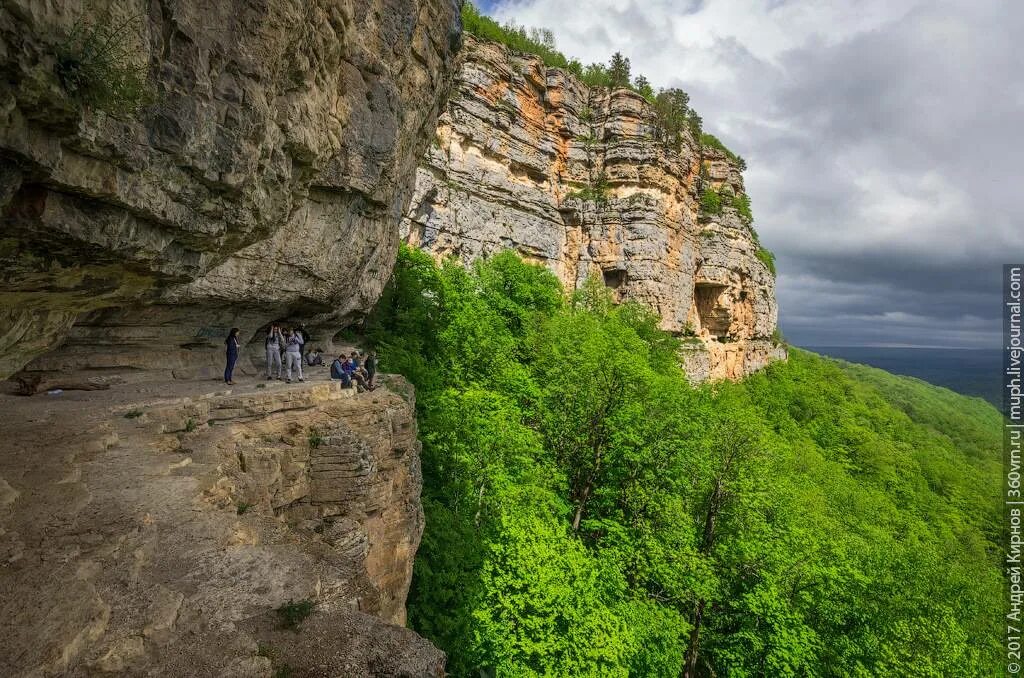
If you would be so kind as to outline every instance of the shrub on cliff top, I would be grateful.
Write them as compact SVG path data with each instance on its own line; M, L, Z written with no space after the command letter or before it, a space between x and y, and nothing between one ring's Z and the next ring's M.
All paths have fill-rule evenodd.
M722 202L719 193L712 188L708 188L701 193L700 202L701 213L716 215L721 213L722 207Z
M56 73L64 90L80 104L116 115L135 112L152 97L148 81L148 66L137 53L133 35L139 33L140 15L117 20L107 10L94 17L85 17L77 23L56 49Z
M482 13L470 2L463 2L461 9L461 15L464 31L480 38L503 44L519 51L537 55L547 66L572 70L570 62L556 47L552 30L542 28L528 28L510 23L503 25ZM577 70L580 64L576 61Z
M735 194L730 198L731 206L736 209L743 223L749 226L753 221L750 198L746 193Z
M775 258L774 254L769 250L758 244L758 249L756 250L755 255L765 266L773 277L777 275L776 271Z
M715 136L709 133L701 133L700 138L701 144L721 151L737 166L740 171L744 171L746 168L745 160L731 151Z

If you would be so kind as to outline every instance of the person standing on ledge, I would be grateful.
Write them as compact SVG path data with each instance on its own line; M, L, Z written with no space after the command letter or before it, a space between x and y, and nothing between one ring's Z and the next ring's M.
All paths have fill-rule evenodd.
M266 339L265 343L267 367L267 380L274 379L273 372L276 365L276 379L280 380L282 376L282 370L281 349L284 343L284 338L280 327L276 324L272 324Z
M293 367L297 369L299 382L304 381L302 370L302 349L304 342L302 334L297 329L290 329L287 335L286 342L286 382L291 383Z
M226 367L224 373L224 382L229 385L234 385L233 378L233 371L238 357L239 345L238 338L239 328L236 327L231 329L226 340Z
M370 351L364 362L364 367L367 374L367 383L371 391L375 388L375 376L377 364L377 357L375 351Z

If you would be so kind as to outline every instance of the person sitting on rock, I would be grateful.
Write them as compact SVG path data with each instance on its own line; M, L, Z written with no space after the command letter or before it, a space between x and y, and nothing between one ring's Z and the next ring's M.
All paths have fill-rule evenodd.
M350 388L352 384L351 377L344 369L344 363L347 362L347 358L343 355L339 355L332 363L331 368L331 379L337 379L341 381L343 388Z
M357 352L353 352L353 363L356 367L353 374L353 378L362 386L367 390L372 390L374 388L370 382L370 376L365 366L366 365L360 366L360 354Z
M303 382L304 380L302 370L302 349L304 342L303 335L293 328L288 331L285 342L286 373L286 382L291 384L293 368L297 369L298 381Z
M324 364L322 354L322 350L319 348L315 348L306 354L306 362L307 366L323 366Z
M360 392L367 389L367 385L366 380L358 367L358 361L352 357L356 355L353 351L353 354L344 362L342 367L344 372L348 375L351 381L355 382Z
M284 344L284 338L280 328L276 323L271 325L270 329L265 340L265 347L267 367L267 380L276 379L280 380L282 376L282 366L281 349ZM273 373L276 365L276 377Z

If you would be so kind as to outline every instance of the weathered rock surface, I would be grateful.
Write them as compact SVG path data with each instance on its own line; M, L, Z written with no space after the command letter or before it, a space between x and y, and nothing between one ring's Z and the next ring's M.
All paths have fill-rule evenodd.
M247 339L273 318L300 317L328 338L374 303L391 270L398 243L397 224L408 203L417 162L427 144L446 93L459 40L457 3L452 0L173 0L84 3L79 0L13 0L0 7L0 378L64 342L63 349L32 368L194 366L217 360L226 330L238 325ZM74 30L105 20L115 26L126 20L131 51L150 73L154 100L137 114L117 117L79 105L68 95L56 74L56 54Z
M703 164L709 187L738 194L744 191L740 170L720 151L699 144L687 133L677 149L652 139L653 112L643 99L630 91L587 87L563 70L546 68L538 58L467 36L453 93L417 175L415 194L402 228L405 240L440 256L454 255L467 262L512 247L528 259L548 265L571 291L593 274L602 277L620 299L633 299L649 305L662 316L664 329L694 336L683 356L691 379L739 378L786 354L771 341L777 320L773 276L758 258L756 237L731 206L718 215L701 215L698 198ZM573 193L596 188L602 176L607 185L607 201L584 200Z
M323 379L322 372L311 382L210 392L209 382L146 382L101 392L32 397L0 396L6 420L0 456L0 676L34 676L118 674L165 676L269 676L286 664L296 676L441 676L445 655L401 626L414 556L422 532L421 479L411 388L399 378L390 378L388 388L357 395ZM280 630L274 609L289 601L314 600L318 607L297 632Z

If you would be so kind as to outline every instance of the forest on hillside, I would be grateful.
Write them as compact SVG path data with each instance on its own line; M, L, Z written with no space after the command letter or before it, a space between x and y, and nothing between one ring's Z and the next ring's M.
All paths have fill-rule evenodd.
M439 265L423 252L402 248L391 282L365 329L366 339L380 348L387 371L407 375L417 387L427 524L408 605L411 626L448 653L448 671L455 676L995 676L1000 670L1000 610L999 485L1000 414L986 403L913 380L799 351L742 382L692 387L678 365L676 339L658 329L658 317L636 303L615 304L598 281L566 296L554 275L507 252L467 269L453 262Z

